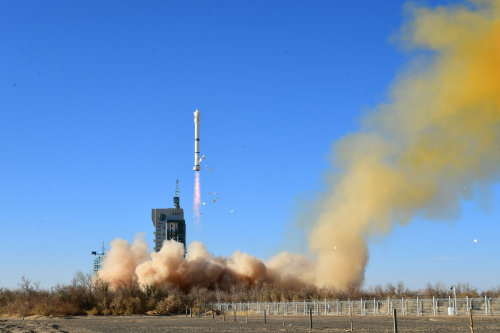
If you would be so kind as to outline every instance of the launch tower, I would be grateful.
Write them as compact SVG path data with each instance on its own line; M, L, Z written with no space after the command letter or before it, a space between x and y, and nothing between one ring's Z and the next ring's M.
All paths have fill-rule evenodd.
M152 218L153 224L156 230L154 233L155 235L155 247L153 248L155 252L159 252L163 244L163 240L174 240L183 244L186 250L186 224L184 218L184 212L182 208L180 208L180 192L177 178L175 195L173 199L174 203L174 208L162 208L152 209Z

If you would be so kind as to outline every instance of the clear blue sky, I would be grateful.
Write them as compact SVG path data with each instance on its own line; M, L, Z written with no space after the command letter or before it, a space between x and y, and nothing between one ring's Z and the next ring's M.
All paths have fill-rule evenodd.
M23 273L47 286L69 282L76 270L91 272L93 257L90 252L118 237L131 240L137 232L145 232L151 244L154 237L150 208L171 208L177 177L180 182L181 206L185 211L189 240L203 241L212 253L230 255L236 248L265 259L282 250L300 251L300 240L290 226L296 221L301 202L323 188L323 175L329 168L327 157L335 140L357 129L363 112L384 100L389 84L409 58L387 40L400 27L402 1L1 1L0 7L0 285L15 287ZM390 236L370 242L371 257L366 274L366 285L404 280L410 287L423 287L426 281L450 284L464 280L483 289L498 284L498 224L499 190L493 192L489 211L481 210L476 202L465 203L461 220L443 223L418 221L406 228L397 227ZM194 127L192 111L201 109L201 152L207 156L201 174L203 217L197 227L192 216ZM214 205L206 192L217 192L221 199ZM449 1L429 1L428 5L445 4Z

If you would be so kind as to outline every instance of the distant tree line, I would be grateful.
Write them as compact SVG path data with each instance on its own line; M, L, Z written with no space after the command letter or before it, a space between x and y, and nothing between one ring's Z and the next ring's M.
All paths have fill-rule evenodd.
M401 281L396 284L390 283L363 288L357 285L350 285L343 289L332 287L318 287L311 285L304 285L295 289L289 289L277 283L248 285L244 284L234 285L228 290L194 287L186 292L168 283L161 284L141 285L135 280L131 279L122 282L119 287L112 289L109 283L78 271L70 284L59 284L49 289L39 287L41 282L34 282L23 275L16 289L0 287L0 314L4 316L54 315L59 316L89 314L87 315L107 315L157 313L182 313L186 306L193 308L201 308L211 303L220 302L249 302L297 301L326 299L330 300L399 298L434 297L442 298L454 295L448 285L427 283L426 288L414 290L410 289ZM500 297L500 286L480 292L466 282L456 284L457 298L473 297Z

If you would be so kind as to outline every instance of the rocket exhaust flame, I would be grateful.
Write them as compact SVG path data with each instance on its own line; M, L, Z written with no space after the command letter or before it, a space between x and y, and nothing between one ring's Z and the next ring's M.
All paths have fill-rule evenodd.
M195 172L195 185L194 189L193 206L193 210L194 216L196 220L196 223L199 223L200 216L199 207L201 202L200 189L200 176L199 172Z

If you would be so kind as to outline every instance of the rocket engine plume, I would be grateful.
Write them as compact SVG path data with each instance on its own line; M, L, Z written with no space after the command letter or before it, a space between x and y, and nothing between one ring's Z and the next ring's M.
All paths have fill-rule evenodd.
M199 172L196 172L195 175L194 198L193 196L193 210L194 216L196 220L196 223L199 223L200 216L199 207L201 202L200 189L200 179Z

